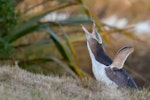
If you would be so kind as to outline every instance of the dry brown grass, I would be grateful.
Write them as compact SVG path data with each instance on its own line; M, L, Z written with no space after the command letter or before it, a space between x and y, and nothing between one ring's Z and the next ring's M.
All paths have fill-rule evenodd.
M81 80L76 80L71 77L65 76L61 77L55 76L47 76L36 74L30 73L26 71L21 69L17 66L4 66L0 67L0 99L5 100L75 100L73 99L82 100L148 100L149 97L150 99L150 92L147 90L136 91L132 90L122 89L115 89L110 87L104 86L106 85L101 82L95 82L97 81L91 79L89 80L85 79Z

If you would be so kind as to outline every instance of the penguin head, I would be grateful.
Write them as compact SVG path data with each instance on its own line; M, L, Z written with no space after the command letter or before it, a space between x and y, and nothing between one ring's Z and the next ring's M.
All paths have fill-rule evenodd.
M91 34L83 25L82 28L84 31L86 36L87 42L87 46L92 60L93 60L97 59L95 60L102 64L104 64L104 66L107 66L111 64L112 62L112 61L105 53L102 46L102 39L96 28L96 26L94 22L93 25L93 30ZM93 59L91 55L94 55L94 57Z

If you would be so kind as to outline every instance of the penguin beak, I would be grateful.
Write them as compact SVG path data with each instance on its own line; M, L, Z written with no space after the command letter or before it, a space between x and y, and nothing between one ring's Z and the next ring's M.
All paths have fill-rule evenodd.
M93 38L93 39L97 40L97 43L98 41L101 45L102 44L102 40L101 37L98 32L96 28L96 26L94 22L93 25L93 30L91 34L82 24L82 29L83 29L86 35L87 41L88 41Z

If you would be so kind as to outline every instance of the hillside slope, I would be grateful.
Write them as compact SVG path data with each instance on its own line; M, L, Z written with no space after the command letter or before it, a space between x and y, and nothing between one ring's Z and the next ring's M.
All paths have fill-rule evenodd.
M79 100L98 100L102 99L107 100L109 99L114 100L148 100L149 97L150 99L150 94L148 90L136 91L124 89L115 89L110 87L106 87L103 83L90 79L90 80L85 79L81 80L74 79L70 77L66 76L61 77L55 76L47 76L36 74L31 73L19 68L18 66L3 66L1 67L0 68L0 99L3 100L70 100L74 99Z

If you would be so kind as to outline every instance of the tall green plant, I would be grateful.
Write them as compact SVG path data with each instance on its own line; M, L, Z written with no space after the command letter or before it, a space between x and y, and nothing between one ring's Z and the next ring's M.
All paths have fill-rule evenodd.
M75 57L76 55L73 47L71 44L71 40L70 42L69 38L63 29L60 25L66 25L76 23L80 24L85 22L89 22L91 21L90 19L86 19L78 18L70 19L59 21L55 21L51 23L41 23L40 20L42 18L47 14L51 12L61 10L67 7L72 7L70 6L81 4L77 1L65 1L61 2L57 5L37 14L37 15L30 17L24 17L26 18L30 18L25 20L27 20L26 23L23 23L15 26L15 28L11 29L11 32L9 31L4 32L6 33L5 35L1 35L0 42L1 42L0 47L0 51L2 52L0 56L1 60L4 59L18 59L11 55L14 49L13 45L11 44L13 43L17 40L29 34L32 34L32 32L42 30L40 29L44 29L51 37L51 38L53 41L58 50L64 59L68 66L68 68L72 70L72 72L68 70L69 74L70 72L74 77L73 72L74 73L79 77L81 78L87 76L85 77L90 77L82 71L80 69L76 62ZM65 40L61 40L57 35L57 33L55 33L49 28L48 28L45 30L45 27L48 27L50 26L55 26L59 28L63 33L65 38ZM30 59L22 60L24 59L19 59L21 63L25 61L31 62L29 61L36 61L36 59L41 60L50 61L44 58L41 53L41 57L38 59L39 58ZM50 60L57 63L58 60ZM6 57L3 57L7 55L5 54L11 54ZM59 64L62 65L63 67L67 67L63 64ZM66 40L66 44L62 42ZM56 23L59 25L54 24L52 23ZM6 24L6 21L3 23ZM49 57L47 58L51 58L53 57ZM22 21L24 19L23 17ZM15 47L17 47L16 45Z

